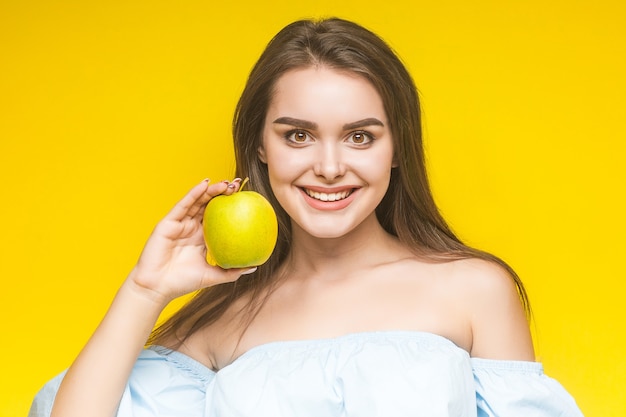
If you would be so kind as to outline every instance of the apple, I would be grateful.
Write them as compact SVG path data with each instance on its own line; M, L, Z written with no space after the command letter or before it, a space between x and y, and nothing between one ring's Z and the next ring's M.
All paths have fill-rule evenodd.
M242 191L247 178L236 193L229 195L219 195L210 200L205 210L203 218L203 226L204 238L207 248L207 260L210 264L217 265L225 269L234 268L254 267L265 263L269 258L276 244L278 229L277 218L272 206L261 194L253 191Z

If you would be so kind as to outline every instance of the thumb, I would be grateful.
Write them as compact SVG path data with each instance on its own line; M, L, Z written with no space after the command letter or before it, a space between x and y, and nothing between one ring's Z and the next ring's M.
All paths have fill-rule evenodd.
M245 268L240 268L224 269L218 266L213 267L216 268L221 269L219 283L233 282L239 279L241 276L254 273L257 269L257 267ZM214 271L206 271L208 272L203 278L203 287L208 286L215 285L216 283Z
M257 269L257 267L252 267L250 268L240 268L230 269L229 272L231 271L239 277L242 275L246 275L254 273Z

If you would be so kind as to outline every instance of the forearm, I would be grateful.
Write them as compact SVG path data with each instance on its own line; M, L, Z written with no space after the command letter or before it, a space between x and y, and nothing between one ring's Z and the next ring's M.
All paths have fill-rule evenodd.
M67 372L57 394L51 417L79 417L114 416L133 366L165 304L161 301L150 297L139 288L129 279L120 288L103 320Z
M248 270L235 268L227 270L207 264L202 222L204 209L211 198L221 194L230 194L237 191L238 179L231 184L224 182L210 185L206 179L193 188L174 207L156 227L146 243L136 266L118 292L104 318L65 376L57 393L51 417L111 417L115 414L133 367L162 310L171 299L217 284L234 281Z

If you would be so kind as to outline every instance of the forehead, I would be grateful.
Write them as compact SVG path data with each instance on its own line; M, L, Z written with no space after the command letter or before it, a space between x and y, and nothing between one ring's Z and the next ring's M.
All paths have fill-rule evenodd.
M268 111L268 116L284 115L285 111L291 116L326 117L332 115L347 118L368 116L385 119L385 112L381 96L371 82L364 77L355 73L321 66L301 68L291 70L282 75L276 82Z

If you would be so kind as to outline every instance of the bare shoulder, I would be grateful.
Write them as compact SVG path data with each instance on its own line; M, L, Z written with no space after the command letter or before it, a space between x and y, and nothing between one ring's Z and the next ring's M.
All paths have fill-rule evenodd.
M501 297L514 296L515 300L519 299L515 282L509 271L502 266L494 262L476 258L469 258L448 263L444 268L448 270L448 276L452 280L459 290L466 294L471 293L473 296L482 298L487 297L494 297L499 300Z
M472 335L472 345L470 354L474 357L509 360L534 360L534 352L526 314L523 307L515 281L507 269L497 263L480 259L466 259L449 263L445 266L450 288L454 288L458 299L469 318Z

